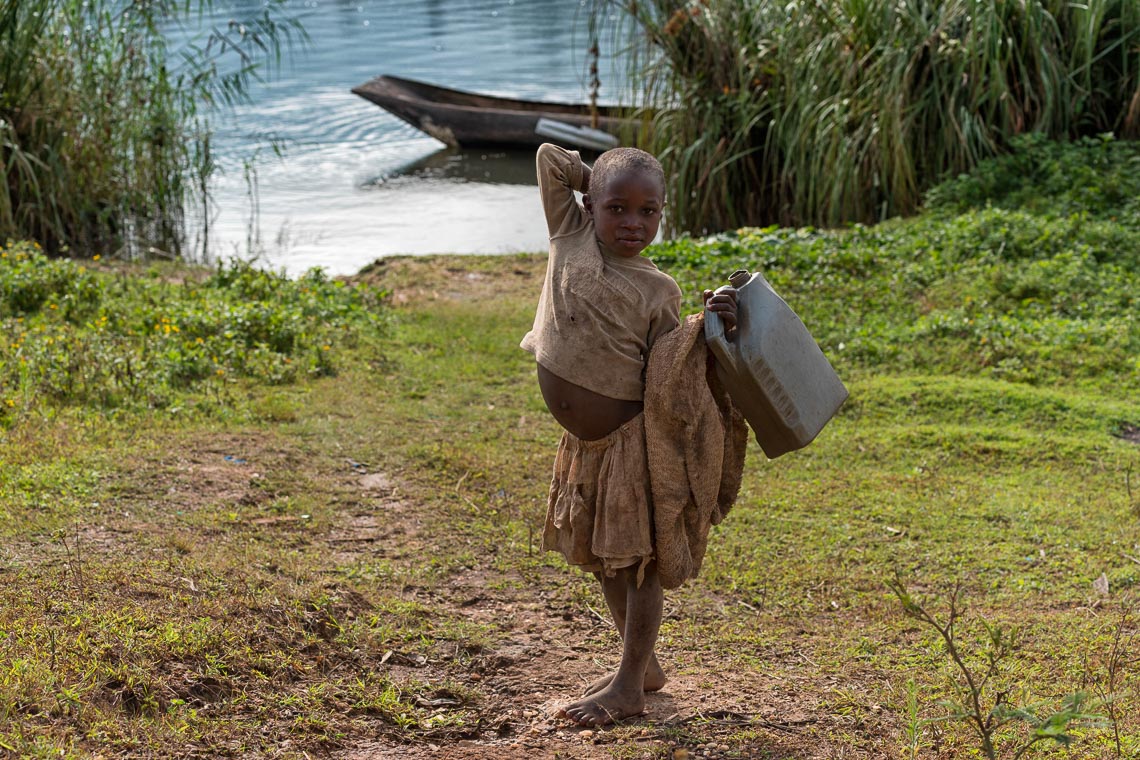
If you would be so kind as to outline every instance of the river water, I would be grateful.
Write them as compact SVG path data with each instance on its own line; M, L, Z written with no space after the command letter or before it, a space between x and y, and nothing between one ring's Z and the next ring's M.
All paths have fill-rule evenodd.
M263 264L295 274L319 265L331 274L351 274L380 256L407 253L492 253L545 250L546 237L533 178L533 155L452 150L350 92L352 87L384 73L497 95L571 102L586 102L588 30L586 3L556 0L292 0L288 11L300 18L311 40L304 50L295 50L269 84L254 86L252 102L217 120L213 147L222 170L214 184L214 207L209 247L212 257L256 257ZM608 55L601 64L601 102L615 102L620 71ZM205 22L223 24L230 18L257 11L258 2L243 0L241 5L217 7ZM603 38L603 54L616 49L611 39ZM270 146L271 139L285 148L280 158ZM244 170L252 157L255 173Z

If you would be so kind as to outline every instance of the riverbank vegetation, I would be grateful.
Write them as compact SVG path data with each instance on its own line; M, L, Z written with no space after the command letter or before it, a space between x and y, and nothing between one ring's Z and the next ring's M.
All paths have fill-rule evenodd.
M53 408L70 406L108 415L126 411L215 416L232 412L235 384L286 385L300 378L335 374L337 360L348 348L361 349L365 338L379 334L384 322L379 309L380 294L365 288L349 288L314 269L295 280L241 263L223 264L212 270L156 265L135 270L104 271L95 260L88 265L65 259L48 259L34 243L0 247L0 426L18 425L21 419L52 413Z
M796 306L827 353L852 366L905 372L918 370L967 377L993 377L1041 386L1063 381L1140 394L1140 280L1137 275L1140 228L1140 144L1093 137L1071 145L1021 140L1009 155L989 161L976 172L939 186L931 194L925 214L837 232L804 228L752 228L698 242L686 238L659 246L653 256L667 271L694 281L707 276L718 261L740 261L764 272L777 290Z
M989 735L998 758L1050 731L1027 757L1131 758L1140 748L1140 694L1135 653L1140 555L1138 260L1135 154L1128 144L1095 140L1072 146L1030 144L938 189L918 217L847 230L747 229L711 239L672 241L649 252L684 288L687 309L738 265L762 270L804 318L852 391L848 404L811 447L770 462L751 447L740 502L713 536L701 578L668 597L659 652L671 680L643 717L606 731L582 732L549 717L551 708L617 663L618 645L593 582L537 548L557 427L543 408L529 356L516 347L534 315L544 256L410 258L378 262L348 286L309 277L292 284L242 267L216 270L47 262L27 246L7 246L0 262L6 341L0 345L4 412L0 441L0 748L27 757L437 757L451 749L472 757L666 758L681 748L710 757L964 757L980 751L976 731L949 716L943 701L969 698L941 634L917 620L888 587L899 579L910 601L944 622L956 592L955 651L975 674L1000 655L980 698L984 709L1000 694L1008 722ZM133 361L147 392L131 393L97 368L84 400L53 395L53 368L75 350L100 366ZM1069 726L1029 722L1068 704L1086 715ZM196 351L198 337L210 346L201 366L171 353ZM317 362L330 344L332 373Z
M197 37L180 33L180 24L210 10L211 2L78 0L0 0L0 162L7 180L0 185L0 239L36 240L52 255L70 249L81 255L123 253L135 255L154 247L169 256L200 253L209 225L208 182L216 169L210 149L210 119L216 108L242 99L251 81L279 61L283 50L303 38L301 27L281 13L282 0L273 0Z
M697 234L746 226L865 223L913 213L931 185L970 170L983 160L1008 150L1016 136L1036 132L1060 141L1110 132L1121 138L1140 138L1140 6L1130 0L1081 4L1050 0L1011 3L974 0L767 3L754 0L640 0L634 3L600 1L597 12L608 15L618 8L639 31L644 44L631 56L630 102L656 113L645 147L663 159L668 175L672 230Z

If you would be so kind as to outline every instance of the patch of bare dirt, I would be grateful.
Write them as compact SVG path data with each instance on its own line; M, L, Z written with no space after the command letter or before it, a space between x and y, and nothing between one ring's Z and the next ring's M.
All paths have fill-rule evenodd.
M497 633L498 643L434 661L402 662L400 671L409 677L446 676L480 693L473 735L450 737L408 735L356 744L334 756L342 760L493 758L497 760L561 758L655 757L670 758L683 749L691 759L768 757L799 758L874 757L883 747L863 749L823 738L882 729L867 724L866 719L834 714L820 704L819 695L839 688L838 679L821 675L814 664L790 652L759 673L732 665L731 653L704 655L699 662L687 662L660 651L670 681L662 691L647 695L646 713L616 726L587 731L554 716L559 707L577 696L593 680L617 669L621 645L611 623L598 612L583 616L578 607L568 605L558 587L565 585L566 574L550 570L525 581L486 569L470 569L433 588L417 590L416 601L486 626ZM845 677L842 687L850 691L856 679ZM743 731L752 732L757 738L740 740ZM885 713L871 720L887 720Z
M228 505L234 508L255 507L273 499L273 490L265 487L266 473L292 472L300 460L300 452L271 443L257 435L216 434L174 444L168 454L135 462L130 479L116 482L110 499L94 504L70 527L47 540L25 547L30 557L43 564L77 561L87 554L108 554L133 555L150 550L139 538L157 539L178 552L193 545L195 538L188 534L183 537L169 519L155 519L161 515L188 516L204 509Z
M148 507L181 514L192 513L205 507L227 504L255 506L272 499L273 491L264 487L266 474L296 471L301 459L301 452L268 441L260 435L220 434L182 442L166 456L138 463L129 487L116 493L117 501L132 507Z
M402 256L379 259L356 276L352 281L378 284L390 290L390 302L397 306L418 303L428 300L469 301L473 302L518 297L533 300L537 298L546 266L546 257L541 255L521 255L510 257L462 256Z
M422 549L417 539L422 527L422 517L409 507L404 500L396 483L383 473L368 473L362 469L356 482L361 492L361 501L345 514L343 521L331 530L326 539L333 559L341 565L365 558L381 558L397 560Z
M1140 445L1140 425L1128 423L1123 423L1116 434L1121 439L1132 443Z
M443 719L461 709L463 720L428 730L401 730L380 720L371 736L347 736L331 754L339 760L456 760L463 758L509 760L673 757L676 750L686 749L689 758L820 758L884 756L881 736L900 735L887 713L867 715L830 709L822 697L842 689L848 695L858 690L858 676L846 672L841 683L789 647L788 656L773 656L762 669L742 668L732 652L686 649L699 655L659 651L670 680L662 691L647 696L646 714L613 727L584 731L555 716L555 711L595 679L617 668L621 646L610 621L597 609L584 614L580 603L571 604L565 590L570 571L543 570L527 577L497 571L486 549L476 549L474 566L439 583L404 589L408 597L441 615L465 619L489 630L488 645L441 640L432 656L387 651L379 660L380 670L396 681L459 685L466 694L441 691L416 697L419 707ZM253 435L222 435L182 442L174 454L139 464L129 493L121 493L101 520L82 529L84 550L133 551L135 532L162 530L161 523L132 516L131 509L151 507L156 511L190 513L218 504L257 504L273 495L263 482L312 469L299 451ZM313 539L327 544L329 567L381 559L395 563L449 551L433 544L440 518L407 494L398 479L350 461L352 471L322 474L354 489L328 530ZM228 698L230 684L187 673L177 697L191 704L213 705ZM368 610L369 601L344 584L335 587L335 596L352 609ZM335 634L337 616L322 608L311 610L311 626ZM193 578L172 581L182 592L197 593ZM686 612L668 606L666 615L682 621ZM120 689L111 696L127 702L132 695Z

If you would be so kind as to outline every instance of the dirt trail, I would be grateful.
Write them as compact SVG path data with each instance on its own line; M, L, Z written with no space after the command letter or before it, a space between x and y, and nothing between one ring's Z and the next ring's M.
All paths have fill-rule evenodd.
M739 654L708 646L658 647L669 680L662 692L648 695L645 714L612 727L585 731L555 717L556 708L576 697L586 685L617 668L621 642L600 603L584 604L567 592L570 569L499 570L491 549L472 544L462 524L446 524L395 475L349 460L314 457L299 441L275 433L187 434L169 452L165 446L135 462L132 475L81 535L84 549L121 557L210 553L200 562L242 575L226 554L255 540L303 550L317 579L353 566L416 567L427 557L451 557L459 546L474 555L469 567L445 578L395 589L397 597L428 610L441 621L467 620L486 632L483 646L459 636L408 652L356 650L335 641L335 627L316 608L288 617L287 610L239 609L290 635L285 622L329 634L304 661L324 659L343 674L374 668L397 684L411 684L400 699L414 701L427 728L401 729L374 712L356 710L350 700L329 707L336 716L335 740L289 745L294 716L276 706L256 717L263 738L241 740L265 747L267 756L334 757L338 760L443 759L536 760L540 758L823 758L876 756L884 735L898 735L885 713L870 721L828 711L821 697L840 686L789 643L762 654L763 668L742 667ZM393 302L414 305L426 300L533 299L545 266L538 257L519 257L508 274L486 274L477 258L389 260L374 275L392 291ZM366 585L317 580L318 587L337 598L336 614L363 615L371 608ZM285 506L294 489L331 507L317 531L302 530L305 515ZM314 592L303 578L295 590L281 577L275 553L261 582L281 584L281 594ZM692 613L666 595L665 617L683 631ZM325 677L317 668L293 684L277 685L283 694L320 685ZM254 699L242 709L254 710L264 688L246 678L231 685ZM66 563L65 547L45 544L46 561ZM149 579L132 576L123 593L143 594ZM165 582L198 593L192 577L173 577ZM858 677L848 672L841 687L848 693L858 689Z
M595 679L617 668L621 645L611 622L596 610L587 615L565 603L565 594L556 593L571 571L549 571L525 581L486 569L465 571L432 588L416 589L413 599L441 612L491 626L500 639L491 647L471 655L464 672L456 674L456 657L447 668L447 674L483 694L470 735L440 738L408 736L360 743L336 755L341 760L385 760L389 758L493 758L497 759L649 757L674 758L816 757L867 756L819 740L820 732L851 730L842 717L822 715L816 698L808 702L801 696L825 686L802 659L774 664L764 673L751 672L708 657L687 667L662 651L662 661L671 679L661 692L648 695L646 713L619 726L586 731L553 716L557 709ZM546 262L537 257L520 257L510 282L489 283L475 259L468 270L461 259L403 259L385 261L379 273L397 305L427 299L472 301L535 293ZM398 485L386 476L362 477L361 488L372 491L381 510L399 510L400 522L410 527L403 539L406 551L431 552L434 548L417 536L415 526L430 518L419 504L391 502ZM405 661L391 667L391 676L423 679L443 675L440 663ZM346 530L373 531L372 518L358 515ZM346 534L339 537L342 554L359 545ZM492 568L490 557L482 557L476 566ZM817 682L805 691L799 683L809 680ZM757 738L741 739L744 730ZM446 280L446 288L431 284Z
M409 744L380 741L361 744L337 756L346 760L379 760L383 758L609 758L614 756L671 757L676 748L689 748L692 757L768 757L773 751L782 757L820 757L797 747L805 727L819 721L818 716L779 709L781 689L789 686L783 677L758 677L707 662L695 673L678 674L667 653L662 654L671 679L662 692L648 695L646 714L613 728L585 731L553 716L557 708L593 680L616 668L619 642L611 624L559 604L549 588L563 576L553 571L528 588L503 587L506 579L492 571L470 571L450 579L443 587L418 599L439 608L497 628L503 641L473 656L462 679L485 696L478 708L478 735L447 742L430 739ZM745 728L770 730L773 737L750 748L728 740L728 736ZM689 726L700 726L701 744L681 739ZM409 676L424 676L416 668L402 667ZM430 661L422 668L432 670Z

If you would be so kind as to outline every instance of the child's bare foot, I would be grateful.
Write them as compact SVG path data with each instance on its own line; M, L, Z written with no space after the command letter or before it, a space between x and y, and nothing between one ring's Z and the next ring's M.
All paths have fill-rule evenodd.
M558 715L569 719L581 726L590 727L603 726L643 712L645 708L645 700L643 691L629 692L620 691L610 685L597 692L590 695L561 709Z
M668 679L663 670L654 658L647 667L643 687L645 692L654 692L662 689ZM616 674L610 674L594 681L587 689L583 691L583 696L589 696L607 687L612 681Z

